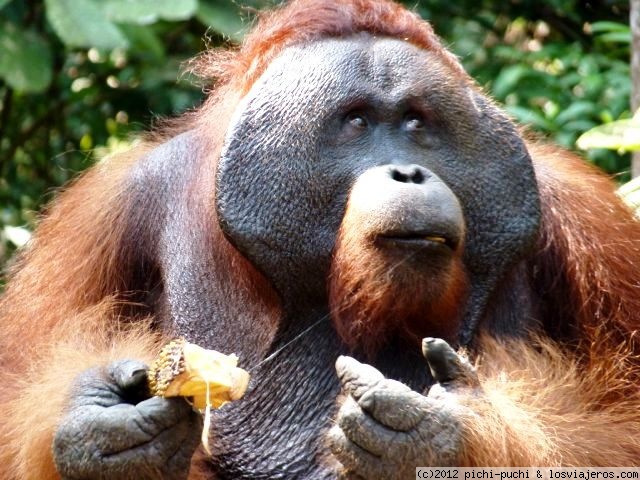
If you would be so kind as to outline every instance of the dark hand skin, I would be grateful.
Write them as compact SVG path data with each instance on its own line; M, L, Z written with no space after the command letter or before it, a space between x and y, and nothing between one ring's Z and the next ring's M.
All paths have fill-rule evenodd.
M199 443L202 425L201 416L182 398L168 399L149 396L146 385L146 366L139 361L124 360L113 363L103 370L93 369L86 371L78 377L72 393L67 413L56 433L53 446L54 460L63 480L106 480L149 479L178 480L187 478L192 455Z
M436 383L425 396L397 381L385 378L377 369L348 357L340 357L336 363L337 372L347 397L338 414L336 424L329 432L329 444L332 451L345 468L345 477L356 479L395 479L414 478L416 466L455 466L461 447L465 416L470 416L474 413L460 402L460 395L477 395L480 391L479 383L472 366L460 356L444 340L428 338L423 341L423 352Z

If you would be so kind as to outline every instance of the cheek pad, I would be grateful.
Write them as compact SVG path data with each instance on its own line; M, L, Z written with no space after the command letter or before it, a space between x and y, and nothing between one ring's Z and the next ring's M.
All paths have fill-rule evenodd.
M504 114L487 99L475 91L473 101L462 115L456 135L462 145L463 158L448 158L437 167L443 179L456 193L463 206L467 227L467 236L465 248L465 260L471 283L471 290L461 333L461 343L466 344L470 342L476 326L484 311L489 297L506 272L532 248L538 233L541 215L538 189L533 166L524 142L513 125Z
M337 172L329 168L319 149L323 126L327 116L337 110L336 102L345 86L330 78L323 78L329 73L322 71L308 73L304 83L291 78L274 67L276 74L268 75L255 85L237 109L228 132L217 169L216 180L216 208L222 229L233 244L269 278L283 287L291 283L291 277L303 276L310 271L325 269L330 257L343 208L336 192L341 181Z

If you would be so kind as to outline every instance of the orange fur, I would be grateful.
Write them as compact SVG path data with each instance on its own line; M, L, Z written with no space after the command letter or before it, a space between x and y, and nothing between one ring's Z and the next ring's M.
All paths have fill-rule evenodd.
M71 386L78 373L89 368L105 366L111 361L132 358L149 361L154 357L163 341L159 333L150 331L148 322L141 321L138 325L123 326L115 315L116 309L114 303L106 300L53 326L48 332L50 343L41 338L39 344L13 345L21 351L12 351L10 356L30 356L22 361L29 363L24 371L3 371L3 407L4 418L0 433L0 471L5 479L39 480L59 478L51 458L52 440L59 418L63 415L67 396Z
M577 336L594 341L591 331L605 326L606 331L619 333L615 338L618 342L626 340L640 325L640 269L640 223L635 220L631 211L616 195L613 182L577 156L548 145L531 144L530 149L539 183L543 212L543 226L538 248L540 252L535 266L542 272L541 284L548 286L549 300L559 308L556 312L548 312L551 321L560 323L559 315L573 314Z
M630 386L628 372L622 365L635 362L634 355L625 348L607 354L599 368L585 369L572 352L562 351L553 340L539 338L532 342L520 341L501 342L484 337L481 341L482 354L478 361L479 374L486 397L482 400L470 399L468 404L477 414L468 419L466 446L461 466L630 466L639 464L640 452L640 392L635 383Z
M138 158L151 148L151 144L144 144L128 154L104 160L63 192L42 221L27 249L18 259L6 291L0 302L0 360L5 381L0 388L0 409L7 413L0 427L0 479L58 478L53 466L51 451L53 435L62 413L71 382L80 372L90 367L103 366L113 360L131 358L148 362L159 349L160 332L151 328L143 309L128 300L133 294L127 284L127 269L132 262L126 256L126 244L139 238L124 238L124 217L131 209L121 185ZM274 325L278 315L277 297L265 280L224 238L219 228L212 228L210 234L219 275L227 280L224 286L230 304L243 305L245 310L268 327ZM211 198L202 187L194 186L194 201L205 203ZM193 207L205 212L213 209L213 203ZM162 334L165 341L172 336L171 330ZM46 402L47 408L36 407Z
M375 233L364 228L366 221L349 207L345 214L334 252L329 280L329 302L333 323L342 340L352 349L373 356L388 337L399 333L413 340L416 350L424 336L437 336L451 341L455 339L459 326L460 312L467 286L466 276L460 255L463 248L459 248L444 272L435 266L433 271L426 271L422 261L413 269L414 260L410 255L400 258L384 255L382 250L375 245Z
M127 257L126 219L135 208L124 195L123 183L139 158L168 136L190 129L199 129L205 156L201 161L202 179L191 191L194 211L201 211L202 227L211 229L210 240L218 275L223 276L229 303L248 309L252 317L274 325L278 317L277 299L262 276L225 240L215 221L212 178L228 119L238 101L273 58L287 46L329 36L346 36L363 31L405 39L440 56L463 81L471 81L435 36L429 24L387 0L303 0L264 16L239 50L204 55L193 68L204 76L218 76L219 87L200 110L188 115L130 153L101 162L62 194L40 225L28 249L21 255L0 305L0 361L3 382L0 386L0 446L0 479L57 479L51 456L51 439L64 407L70 383L81 370L125 357L147 360L156 349L160 334L152 330L144 312L128 302ZM561 340L579 339L562 352L550 341L535 347L518 342L503 345L486 339L480 343L482 378L490 400L473 405L481 413L471 418L465 464L599 464L631 465L640 462L639 429L640 404L634 332L638 329L640 270L640 226L614 195L611 183L574 157L549 147L531 145L542 198L543 227L535 263L536 279L553 307L544 314L551 331L558 324L571 325L571 331L558 331ZM389 291L390 282L383 280L362 299L339 309L362 307L373 318L396 316L414 320L419 313L394 309L394 303L409 304L416 291ZM338 259L333 275L346 290L332 294L337 297L349 296L363 280L363 265L382 266L350 239L342 237L339 251L349 254L359 247L363 257ZM426 311L431 308L430 328L456 317L455 300L464 289L464 274L459 266L452 270L442 291L432 297L439 305L420 305ZM192 479L205 478L194 469ZM351 276L352 286L340 276ZM377 328L373 321L364 328Z

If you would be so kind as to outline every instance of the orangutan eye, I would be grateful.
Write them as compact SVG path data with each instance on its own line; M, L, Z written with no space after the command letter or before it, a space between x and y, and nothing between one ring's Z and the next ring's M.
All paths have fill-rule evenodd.
M355 129L363 130L368 127L368 122L366 118L362 114L358 113L349 113L346 118L346 123L351 127Z
M420 115L413 113L406 115L404 122L405 128L408 131L419 131L425 129L425 121Z

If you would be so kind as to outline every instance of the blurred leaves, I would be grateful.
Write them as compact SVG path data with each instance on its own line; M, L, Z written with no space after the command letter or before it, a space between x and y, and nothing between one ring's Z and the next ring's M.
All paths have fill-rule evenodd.
M615 150L621 153L640 150L640 109L635 114L633 118L608 122L593 128L582 134L576 142L578 147L585 150L600 148Z
M49 86L52 76L52 60L49 45L37 32L29 30L20 30L14 25L6 22L0 29L0 76L14 89L28 93L42 92Z
M88 48L93 47L106 50L128 46L127 41L118 28L105 15L97 3L91 0L45 0L47 18L58 36L69 47L83 47Z
M198 0L101 0L96 4L103 12L105 17L115 22L134 23L145 25L154 23L161 19L173 21L186 20L192 17L198 7Z
M622 185L618 190L618 194L627 204L635 213L640 220L640 177L637 177Z
M112 152L126 149L136 133L149 128L155 118L176 115L197 105L202 99L202 89L181 76L181 63L208 47L219 44L231 37L237 39L249 14L244 8L264 6L262 0L246 1L241 4L211 0L34 0L29 2L0 0L0 264L11 254L35 223L38 209L51 198L57 188L102 157Z
M628 2L614 0L606 2L581 2L577 0L558 0L503 2L462 0L454 3L443 0L431 0L419 6L420 13L432 20L438 32L447 39L447 43L461 59L466 68L506 109L515 119L570 149L576 149L576 139L586 131L601 124L631 117L629 102L631 86L629 61L630 55L630 30L628 24ZM623 180L628 179L630 158L615 151L596 149L585 152L589 160ZM474 16L467 15L465 11L474 11Z
M31 232L26 228L20 227L5 226L2 233L5 239L9 242L16 247L20 247L26 244L30 240L31 236Z
M208 4L201 2L198 8L196 17L204 24L208 25L214 30L231 39L237 41L241 40L245 27L237 13L230 9L221 2Z

